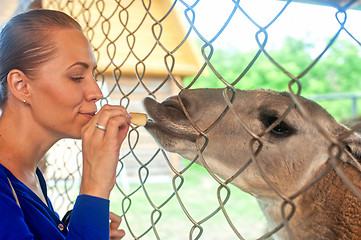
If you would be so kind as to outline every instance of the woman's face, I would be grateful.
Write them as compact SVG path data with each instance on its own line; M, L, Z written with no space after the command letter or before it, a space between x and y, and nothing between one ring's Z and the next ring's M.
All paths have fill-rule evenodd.
M56 44L56 48L55 55L38 69L33 79L29 81L31 90L30 89L29 102L34 120L40 124L45 130L59 139L67 137L74 138L80 138L81 134L81 129L92 117L96 113L97 109L95 102L102 98L102 93L93 77L94 71L96 67L96 61L91 46L85 37L79 30L72 29L53 30L51 36Z

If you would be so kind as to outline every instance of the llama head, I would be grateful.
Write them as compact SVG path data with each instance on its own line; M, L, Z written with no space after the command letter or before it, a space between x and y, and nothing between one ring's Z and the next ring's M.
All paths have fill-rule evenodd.
M285 194L291 194L298 190L318 173L320 168L329 160L330 142L309 119L305 117L300 108L293 104L290 94L266 90L250 90L246 91L236 90L233 97L233 92L223 89L196 89L183 91L177 96L173 96L160 103L150 98L145 98L144 103L147 113L153 120L147 123L146 128L164 149L171 152L175 152L188 159L193 160L202 149L202 157L195 162L204 165L223 179L229 179L255 155L254 161L240 174L231 182L241 189L259 198L272 198L275 194L264 180L265 178L280 191ZM338 123L324 109L314 102L305 98L297 97L303 110L328 134L334 139L350 131ZM350 133L344 140L346 150L341 153L339 158L354 165L358 165L357 156L361 152L360 137L354 133ZM226 97L232 104L232 110L225 111L227 104ZM293 106L279 123L274 124L289 108ZM356 158L350 160L350 156L356 156Z

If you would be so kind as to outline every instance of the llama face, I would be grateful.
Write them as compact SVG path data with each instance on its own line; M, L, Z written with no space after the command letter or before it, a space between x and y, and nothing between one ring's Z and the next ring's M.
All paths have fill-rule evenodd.
M227 105L225 98L231 99L232 93L223 89L197 89L183 91L177 96L173 96L160 103L150 98L145 99L144 104L148 114L154 120L146 124L147 129L165 150L177 153L190 160L194 159L204 143L207 143L202 154L204 162L198 158L197 163L201 165L207 164L212 171L224 179L230 178L249 161L260 145L258 141L251 140L259 137L261 141L261 148L255 159L257 164L253 162L231 183L259 198L277 197L264 180L264 176L284 194L291 194L301 188L304 184L312 179L329 157L328 150L330 143L308 119L306 119L298 107L293 106L286 116L275 126L271 125L285 113L293 102L289 94L265 90L236 91L232 106L238 118L229 110L225 112ZM314 102L300 97L299 100L304 110L328 132L335 137L348 130L339 124L321 107ZM206 134L206 138L201 135Z

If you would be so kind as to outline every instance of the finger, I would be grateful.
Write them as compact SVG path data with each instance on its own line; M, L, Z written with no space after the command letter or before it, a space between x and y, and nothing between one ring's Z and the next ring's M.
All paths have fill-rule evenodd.
M112 212L110 212L110 214L109 218L111 222L110 223L110 228L115 230L118 229L121 223L122 219L120 216Z
M85 132L89 132L87 133L92 136L96 129L94 129L95 124L101 124L99 123L99 119L100 117L102 112L107 111L105 110L110 109L113 107L110 105L104 105L93 117L88 123L83 126L82 130L83 136Z
M112 212L110 212L109 218L111 222L110 223L110 239L120 239L124 237L125 233L125 231L120 229L118 229L121 223L122 219L120 216Z
M110 212L109 217L110 221L114 223L118 223L118 227L119 226L122 220L121 216L118 215L112 212Z
M116 116L121 116L121 115L125 116L128 114L126 110L123 106L119 106L105 105L105 106L101 108L99 112L95 115L93 119L93 123L98 123L98 124L106 127L108 119L113 117Z
M121 140L124 138L125 138L127 131L128 133L129 125L129 121L127 117L125 116L117 116L109 119L107 125L107 130L104 137L106 139L116 139Z
M88 123L92 126L92 133L94 133L96 137L97 136L104 136L105 131L108 127L108 123L109 119L110 119L117 116L127 116L128 114L125 108L121 106L117 106L105 105L94 117L91 122ZM97 123L100 127L98 128L96 127ZM103 127L106 129L99 129Z
M122 230L110 230L110 239L113 240L118 240L122 239L125 235L125 231L121 229Z

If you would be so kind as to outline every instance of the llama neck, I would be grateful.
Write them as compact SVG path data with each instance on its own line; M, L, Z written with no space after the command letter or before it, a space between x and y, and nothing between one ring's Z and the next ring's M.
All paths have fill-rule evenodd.
M295 239L350 239L361 239L361 202L352 193L333 170L328 173L317 183L311 188L294 200L296 207L296 211L294 215L291 219L288 224ZM269 224L269 230L272 230L282 222L281 207L282 201L278 200L269 200L259 200L260 207L262 208ZM349 179L361 190L361 182L360 173L352 167L344 163L341 163L342 170L348 176L353 176ZM274 240L283 239L281 240L289 239L289 235L284 227L274 235ZM286 214L290 213L290 209L288 206L285 210Z

